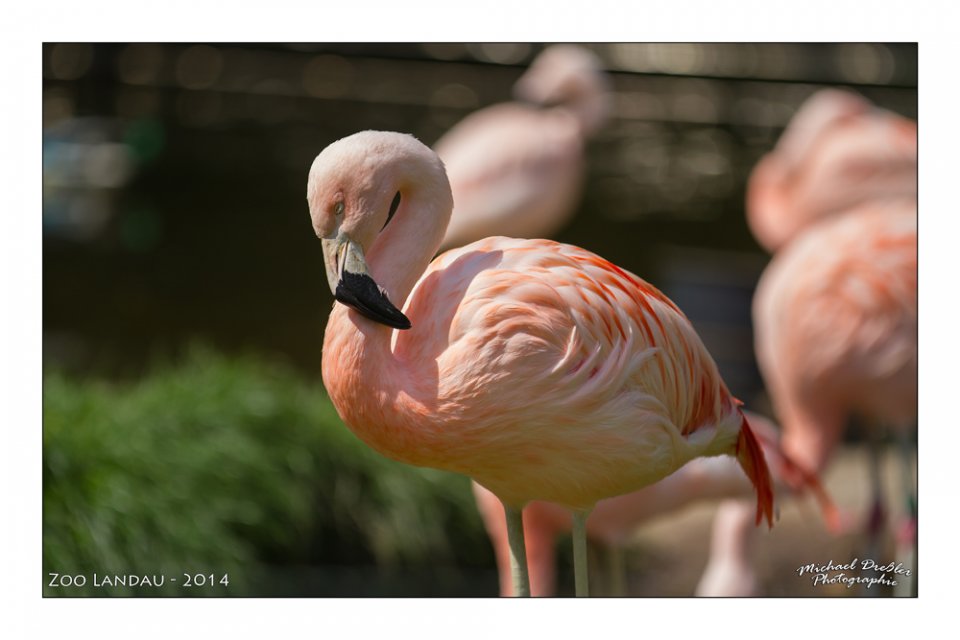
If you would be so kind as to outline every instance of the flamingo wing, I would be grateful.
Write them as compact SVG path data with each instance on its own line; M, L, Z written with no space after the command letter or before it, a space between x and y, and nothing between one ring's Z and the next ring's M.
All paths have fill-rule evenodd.
M457 434L450 438L450 458L471 469L470 474L506 500L513 485L537 486L534 497L571 506L593 505L598 496L621 494L662 478L695 455L688 443L707 448L718 437L713 455L733 451L742 420L711 359L687 319L672 302L648 283L583 249L546 240L523 240L490 237L436 258L411 294L405 310L416 321L412 330L396 336L395 352L403 360L436 362L436 408L444 428ZM542 438L529 438L530 429L542 430ZM516 474L529 474L528 482L517 482ZM489 456L490 446L496 447L500 455Z

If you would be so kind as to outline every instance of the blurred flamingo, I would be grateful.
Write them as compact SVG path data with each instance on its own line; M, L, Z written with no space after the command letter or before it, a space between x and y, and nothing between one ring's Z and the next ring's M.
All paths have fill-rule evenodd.
M579 201L583 178L583 150L586 139L597 131L606 119L609 109L608 82L600 61L590 50L574 45L554 45L544 50L515 85L514 93L521 101L494 105L469 115L436 142L434 148L444 162L453 193L454 212L440 248L447 249L493 235L529 238L553 235L568 221Z
M764 157L753 170L748 184L747 199L748 222L756 240L769 251L775 251L817 219L846 211L871 202L903 202L907 206L916 201L917 185L917 131L915 122L888 111L873 107L867 100L853 93L830 89L817 92L801 106L771 153Z
M875 424L881 421L899 425L908 517L901 538L904 547L911 549L915 541L916 501L908 442L916 410L916 380L906 375L890 378L882 367L895 366L878 354L898 351L904 371L916 368L916 274L916 263L917 123L873 106L865 98L846 91L826 90L814 94L795 115L772 153L761 160L750 178L747 196L748 221L756 239L770 251L781 249L810 230L813 239L806 239L807 254L796 251L774 259L763 279L770 283L757 291L754 312L758 356L764 378L785 428L784 447L816 469L822 470L845 425L847 414L856 411ZM869 439L873 502L866 530L873 548L884 522L876 432ZM813 302L838 305L820 320L846 314L843 334L836 332L827 343L817 342L817 331L824 331L810 311L796 316L794 307ZM908 248L910 233L896 247L876 238L896 212L913 219L912 254ZM811 242L824 242L821 278L819 286L837 296L833 303L828 296L816 297L802 260L815 261ZM881 309L885 284L874 279L889 276L902 284L905 299ZM799 373L797 364L777 350L802 352L811 347L819 369ZM865 238L855 254L862 261L843 262L844 243L856 238L858 223ZM829 392L801 416L803 396L816 395L819 383ZM880 395L891 386L895 396L886 400L854 400L853 395ZM848 376L860 390L834 387L842 374ZM871 260L895 270L895 275L864 268ZM874 360L859 356L868 343L877 345ZM790 331L777 325L777 318L791 316ZM832 417L818 416L824 403L833 405ZM852 218L842 225L826 220L852 214ZM781 283L793 288L791 294L774 292ZM868 212L875 210L888 212L872 218ZM845 364L843 357L859 357ZM879 334L881 325L890 333Z
M721 502L714 517L708 563L694 593L698 597L751 597L760 595L760 587L755 568L756 564L756 529L753 523L753 506L743 499L730 498Z
M552 501L573 511L576 594L587 595L585 519L597 501L636 490L660 480L697 456L734 455L757 491L756 523L765 517L772 527L772 488L765 460L746 418L720 378L715 365L687 319L671 301L646 282L583 249L549 241L492 237L443 254L432 262L453 209L450 187L438 155L408 135L367 131L334 142L318 155L310 169L307 196L314 231L322 240L328 282L337 300L326 328L322 367L325 386L342 419L361 439L384 455L404 462L467 474L495 494L504 505L516 594L529 595L521 510L530 500Z
M838 443L849 420L854 414L872 423L874 432L881 427L891 428L907 439L915 425L917 410L917 208L896 202L868 204L810 226L775 256L761 278L754 299L755 347L763 378L783 428L782 444L785 452L807 468L821 472ZM871 439L871 480L874 494L868 528L872 557L876 557L876 544L883 521L879 460L875 440ZM915 521L916 496L908 456L903 471L907 494L909 529Z

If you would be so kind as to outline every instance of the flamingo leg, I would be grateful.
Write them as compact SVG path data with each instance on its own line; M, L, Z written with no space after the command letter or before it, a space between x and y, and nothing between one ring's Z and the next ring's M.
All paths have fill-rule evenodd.
M610 595L614 597L625 597L627 593L626 585L627 579L626 565L624 549L620 544L614 544L606 547L607 567L610 583Z
M715 515L707 565L694 593L698 597L752 597L759 594L759 582L756 574L757 538L759 530L754 524L755 502L732 498L721 503Z
M588 581L587 552L586 521L589 515L590 511L578 511L573 513L573 528L572 535L573 539L575 582L576 597L585 597L589 596Z
M876 561L880 564L881 538L885 526L886 514L882 496L882 480L881 457L879 442L875 436L871 435L868 439L870 486L872 490L873 497L866 527L867 548L865 557ZM864 587L860 590L864 596L880 596L879 588L871 589Z
M906 498L906 516L897 533L897 546L896 559L903 561L905 565L912 573L908 576L901 576L894 590L894 595L902 597L916 597L916 538L917 516L917 501L915 479L913 468L913 448L909 432L903 432L900 437L899 446L901 473L901 478Z
M504 505L510 554L510 563L513 582L513 592L516 597L530 597L530 586L522 517L522 509L518 509Z

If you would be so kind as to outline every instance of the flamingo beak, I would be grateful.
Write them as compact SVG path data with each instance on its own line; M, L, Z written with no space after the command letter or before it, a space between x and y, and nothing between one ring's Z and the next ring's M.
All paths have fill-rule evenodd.
M329 286L337 301L354 309L364 316L374 321L396 329L410 329L411 324L408 318L390 302L386 293L370 276L361 246L341 231L335 239L322 238L325 267Z

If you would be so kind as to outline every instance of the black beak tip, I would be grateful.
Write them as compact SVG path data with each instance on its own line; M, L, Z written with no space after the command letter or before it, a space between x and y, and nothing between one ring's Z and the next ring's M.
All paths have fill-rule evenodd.
M344 271L336 287L335 296L336 300L356 310L367 318L384 325L401 330L410 329L412 325L409 319L397 308L392 303L369 275L352 273Z

